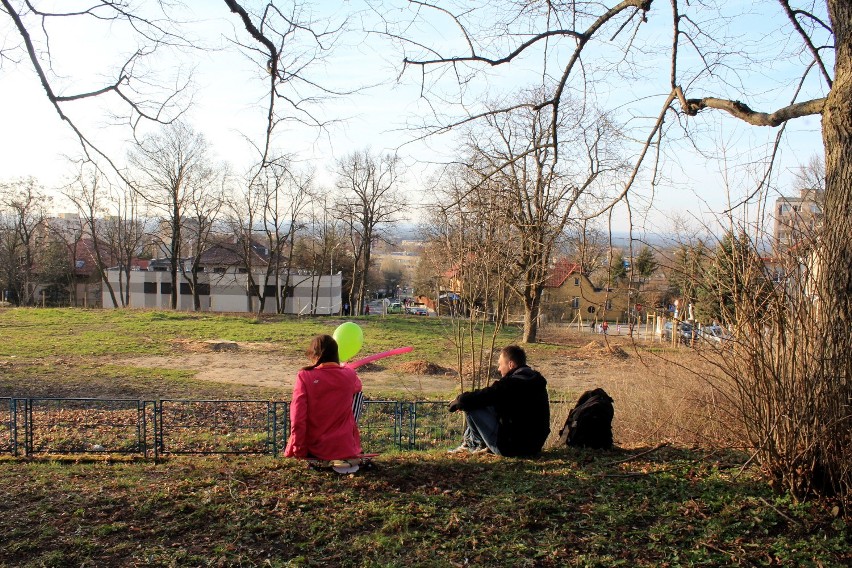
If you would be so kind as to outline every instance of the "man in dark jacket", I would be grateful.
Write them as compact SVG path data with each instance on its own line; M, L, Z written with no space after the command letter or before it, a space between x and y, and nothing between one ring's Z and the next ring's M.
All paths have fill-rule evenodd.
M487 452L505 456L534 456L540 452L550 431L549 403L545 379L541 374L527 366L525 352L521 347L513 345L504 348L499 355L498 368L502 378L485 388L460 394L449 406L451 413L460 410L465 411L467 424L462 445L450 452L470 451L474 453Z

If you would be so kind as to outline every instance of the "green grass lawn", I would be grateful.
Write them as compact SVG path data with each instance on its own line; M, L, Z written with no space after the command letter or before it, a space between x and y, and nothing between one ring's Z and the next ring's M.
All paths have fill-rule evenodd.
M163 462L0 461L0 533L6 537L0 551L0 565L47 566L109 565L182 566L223 565L266 566L727 566L735 565L848 566L852 560L848 527L815 504L796 505L774 494L752 469L739 475L740 456L665 447L635 460L617 464L631 453L552 450L537 460L500 459L493 456L451 456L436 452L381 455L374 469L347 476L306 469L304 462L267 457L170 459Z
M367 317L341 319L336 317L299 318L291 316L265 316L260 319L249 316L142 310L19 309L0 309L0 396L90 396L122 398L250 398L281 399L282 393L273 389L235 384L213 384L193 379L193 373L179 370L115 365L113 358L167 355L180 355L187 341L227 340L250 346L255 343L277 354L301 359L311 338L318 333L331 333L342 321L355 321L362 327L369 352L374 353L406 345L416 346L416 353L393 358L395 363L419 359L449 366L453 364L454 350L448 338L448 325L444 320L411 316ZM516 339L517 331L509 328L504 335L506 342Z
M314 334L331 333L342 321L354 321L363 327L366 342L377 351L408 345L417 345L420 352L427 358L445 354L446 342L435 344L434 340L447 324L438 318L390 317L364 317L343 319L334 317L300 318L292 316L265 316L259 320L248 316L142 310L19 309L0 310L0 331L4 340L0 343L0 356L31 357L60 357L94 355L149 354L167 354L172 348L170 341L181 339L203 340L220 339L241 342L275 343L285 355L301 355Z

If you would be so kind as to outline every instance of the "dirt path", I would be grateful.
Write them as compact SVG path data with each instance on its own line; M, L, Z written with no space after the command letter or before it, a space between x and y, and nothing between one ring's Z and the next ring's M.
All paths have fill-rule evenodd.
M297 370L306 363L303 359L271 353L273 346L210 342L179 345L179 351L173 355L136 357L117 359L114 364L134 367L170 369L192 371L196 379L205 381L291 390ZM618 347L608 347L599 342L592 342L568 356L558 356L531 362L547 378L552 391L579 392L597 386L605 386L628 374L636 372L636 360ZM359 372L366 390L404 392L417 396L446 395L458 387L456 373L441 371L423 374L411 371L409 365L388 359L379 364L361 368Z

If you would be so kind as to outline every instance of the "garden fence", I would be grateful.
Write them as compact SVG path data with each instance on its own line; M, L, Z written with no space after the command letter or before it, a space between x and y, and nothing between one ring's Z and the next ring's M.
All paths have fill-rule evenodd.
M229 400L146 400L78 398L0 398L0 453L13 455L102 453L153 456L188 454L266 454L277 456L283 452L289 433L289 403L285 401ZM448 448L461 442L464 427L463 413L448 413L446 401L423 401L364 400L358 424L364 451L422 450ZM562 401L552 401L553 435L566 414Z
M134 454L157 457L168 454L270 454L276 456L283 452L289 433L289 402L279 401L227 400L159 400L153 401L118 399L72 398L0 398L0 452L14 455L99 453L114 454ZM445 402L364 400L359 423L363 447L368 451L383 452L394 450L448 447L461 439L463 424L460 414L448 414Z

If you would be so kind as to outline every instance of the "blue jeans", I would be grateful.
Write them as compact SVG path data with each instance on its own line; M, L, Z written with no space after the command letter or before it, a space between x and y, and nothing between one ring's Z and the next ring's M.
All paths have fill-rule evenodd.
M497 455L501 455L497 445L499 424L497 415L493 406L465 411L466 417L466 427L463 438L464 445L474 449L479 448L486 447Z

